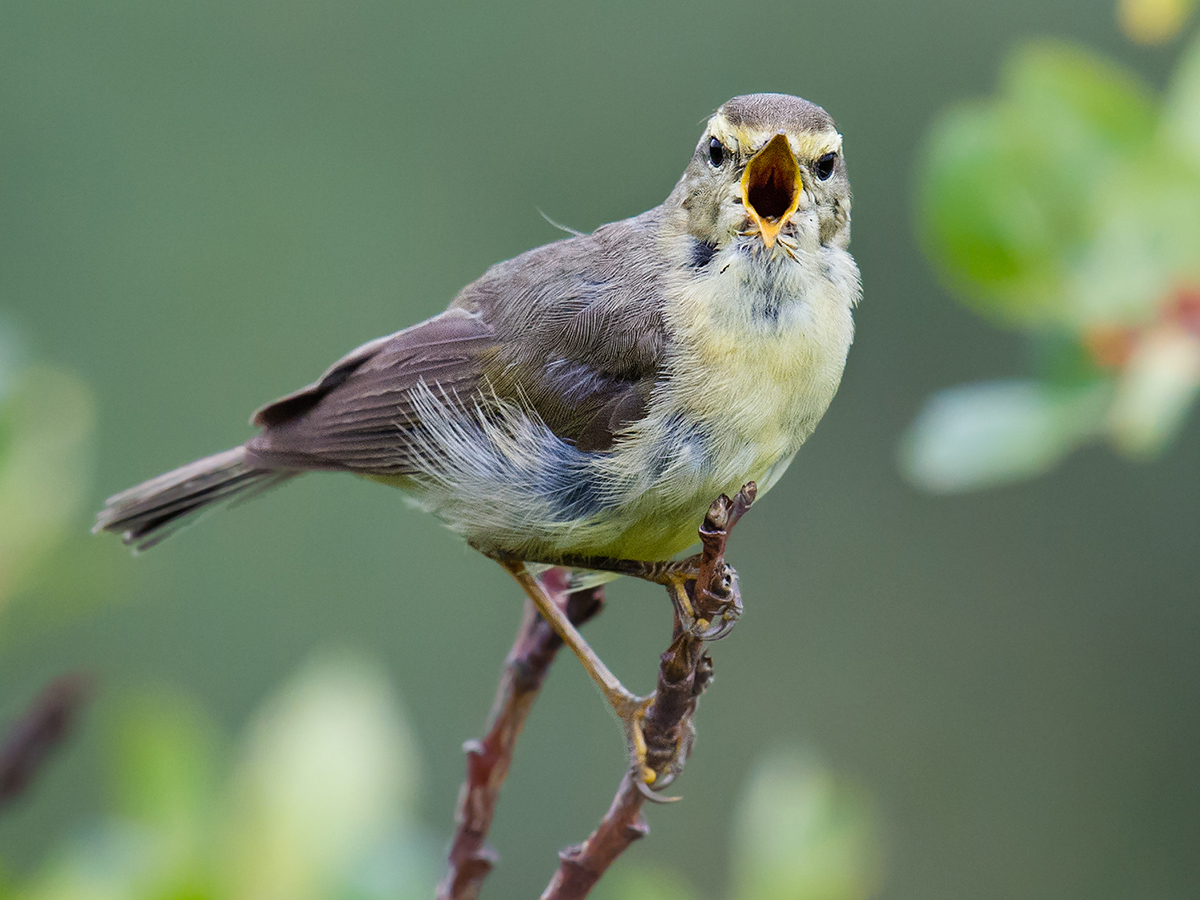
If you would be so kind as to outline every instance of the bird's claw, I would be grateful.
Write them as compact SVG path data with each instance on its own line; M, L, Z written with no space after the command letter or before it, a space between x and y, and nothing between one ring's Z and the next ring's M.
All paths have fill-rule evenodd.
M658 778L657 773L647 765L648 748L642 723L649 708L654 700L654 695L643 697L629 695L619 708L614 704L615 711L624 724L629 748L631 770L634 778L639 783L651 784Z
M665 795L655 792L664 789L671 779L664 778L663 783L660 787L656 788L645 782L640 780L635 780L635 786L638 791L644 798L650 802L663 805L677 802L683 799L680 795Z
M694 630L690 633L699 640L709 642L720 640L731 632L738 619L738 614L730 614L732 611L724 611L715 618L707 627L698 631ZM700 625L704 620L699 620L696 624Z
M740 617L743 609L737 575L733 568L726 565L722 574L721 581L715 592L706 593L706 598L713 602L714 613L709 619L697 614L695 603L688 590L688 584L695 586L698 572L692 571L681 572L668 586L669 590L681 627L685 633L697 640L707 642L719 640L728 635Z
M683 798L676 796L665 796L659 793L674 781L678 771L671 767L661 774L648 765L648 749L642 724L646 714L655 699L654 694L646 697L631 696L618 714L625 724L629 746L631 777L638 791L649 801L662 804L675 802Z

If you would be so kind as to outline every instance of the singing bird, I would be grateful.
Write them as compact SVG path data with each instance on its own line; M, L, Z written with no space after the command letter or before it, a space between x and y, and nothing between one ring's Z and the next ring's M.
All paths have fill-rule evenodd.
M151 548L204 508L263 490L307 471L345 471L400 488L475 547L505 565L595 678L636 743L645 701L622 688L531 574L538 564L624 571L615 561L668 559L691 545L712 498L754 480L762 494L777 481L824 414L839 385L853 334L852 312L861 294L859 272L849 251L851 202L840 133L823 108L788 94L757 94L732 98L712 115L680 180L664 203L640 215L540 247L494 266L459 293L443 313L360 347L332 365L317 382L257 410L251 422L262 430L241 446L191 463L112 497L97 518L96 529L117 533L137 549Z

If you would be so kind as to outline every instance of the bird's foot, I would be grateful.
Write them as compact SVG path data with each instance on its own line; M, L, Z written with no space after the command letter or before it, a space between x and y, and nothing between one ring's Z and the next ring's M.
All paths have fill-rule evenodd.
M740 617L743 609L737 572L724 561L725 546L732 529L752 504L757 494L757 485L749 481L732 499L723 494L712 503L699 530L703 551L679 564L667 585L681 625L688 634L701 641L717 640L727 635Z
M742 614L743 608L736 570L722 561L716 578L706 579L702 570L703 561L700 554L683 561L670 564L655 580L667 588L683 631L699 641L716 641L728 635ZM706 584L697 597L697 584Z
M653 754L657 766L647 763L650 753L643 724L648 711L655 701L655 695L643 697L633 694L618 680L577 631L564 612L529 573L525 565L518 560L499 558L500 562L518 582L541 614L580 661L622 723L629 751L631 776L637 784L659 789L666 784L660 782L663 772L676 772L677 747L664 750L656 745ZM657 801L670 802L659 796L654 796Z
M671 784L682 769L691 745L691 728L687 728L674 746L650 748L647 742L644 723L648 711L655 701L656 694L645 697L629 696L620 700L609 697L609 702L625 727L630 763L630 777L639 792L649 801L662 804L675 802L682 798L676 796L665 796L660 792ZM651 765L652 758L658 765Z
M625 732L629 754L631 774L635 781L641 784L653 784L659 776L657 772L647 764L648 750L643 723L647 712L654 701L654 695L642 697L630 693L623 696L605 695L617 716L621 721Z

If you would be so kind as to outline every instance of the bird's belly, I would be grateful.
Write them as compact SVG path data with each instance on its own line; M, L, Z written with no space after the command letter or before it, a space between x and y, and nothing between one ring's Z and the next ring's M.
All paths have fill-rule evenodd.
M762 292L727 295L716 285L680 291L667 313L672 322L673 352L653 393L647 415L625 431L608 453L586 453L559 439L543 422L514 405L464 422L462 411L436 409L440 400L427 396L422 418L433 430L423 438L438 466L406 483L419 502L481 549L503 551L536 560L549 560L565 554L644 559L669 558L697 541L697 530L710 503L721 493L732 495L747 481L756 480L762 493L773 485L826 410L839 384L853 330L850 309L853 293L825 277L791 285L767 284L769 290L789 290L762 302Z
M628 559L657 560L671 558L697 542L699 527L712 502L722 494L731 496L750 480L756 482L760 496L773 486L791 461L791 456L772 460L757 454L741 454L725 461L711 460L713 465L702 470L685 471L683 466L660 479L646 490L628 498L626 504L602 516L616 526L609 535L586 550L586 554Z
M750 367L737 374L713 375L702 394L682 395L672 390L607 453L585 453L561 440L539 421L523 417L521 429L491 432L485 422L459 423L453 431L454 442L438 454L446 469L403 479L402 487L480 549L503 551L534 560L551 560L566 554L652 560L672 557L697 541L697 530L711 502L723 493L732 496L746 481L756 481L761 495L774 485L826 407L836 384L823 389L802 383L805 395L794 397L797 384L771 384L765 372Z
M531 560L551 560L564 555L648 559L669 558L697 541L697 530L710 503L721 493L732 495L748 480L756 480L762 491L770 488L789 462L775 451L735 439L728 433L712 433L701 423L662 409L641 421L635 431L608 453L585 453L562 441L540 422L523 416L521 430L492 431L484 420L455 423L453 445L445 445L437 457L445 468L403 478L376 478L402 488L481 550L508 552Z

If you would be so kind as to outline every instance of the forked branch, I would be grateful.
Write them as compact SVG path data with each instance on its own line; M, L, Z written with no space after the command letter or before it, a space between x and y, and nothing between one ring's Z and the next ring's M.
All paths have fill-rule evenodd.
M449 871L438 887L437 900L475 900L483 882L495 864L496 856L486 841L501 787L507 775L518 736L562 642L530 602L526 601L522 623L506 661L489 717L488 729L483 739L470 741L464 747L467 757L467 775L461 789L455 818L456 828L448 857ZM563 609L576 627L595 616L604 605L602 587L568 593L564 570L551 569L540 578L543 587Z
M681 772L690 752L694 731L692 720L699 697L712 679L712 661L703 648L704 640L683 628L677 614L671 646L661 655L657 691L643 723L648 752L647 763L655 772L654 790L664 789ZM622 779L613 801L598 827L584 842L561 851L559 867L542 896L542 900L578 900L586 896L607 869L630 844L650 831L641 813L642 804L655 796L629 771ZM698 575L689 592L697 616L710 620L717 615L742 606L735 572L724 563L725 548L732 528L753 503L757 486L751 481L732 500L724 495L714 501L699 532L704 550L695 560Z
M671 644L661 656L656 692L642 724L647 748L646 763L655 773L652 789L630 771L623 777L610 808L595 831L582 843L560 852L560 866L543 895L543 900L576 900L585 896L616 858L635 840L649 832L640 810L646 801L667 802L656 793L669 786L682 770L691 751L695 705L712 678L712 661L704 649L705 642L728 633L728 626L712 632L696 631L694 620L684 627L677 607ZM467 776L460 793L456 815L456 829L449 856L449 871L438 888L437 900L474 900L497 858L486 841L501 786L510 767L515 743L562 641L527 600L523 622L506 661L483 740L467 742ZM692 618L709 622L722 618L732 625L741 611L741 599L736 574L723 560L730 531L753 502L757 487L750 481L731 499L723 495L713 502L700 529L702 553L683 563L630 564L627 574L654 579L668 570L696 573L685 582ZM604 603L600 587L570 593L563 569L551 569L538 580L576 627L598 614Z

